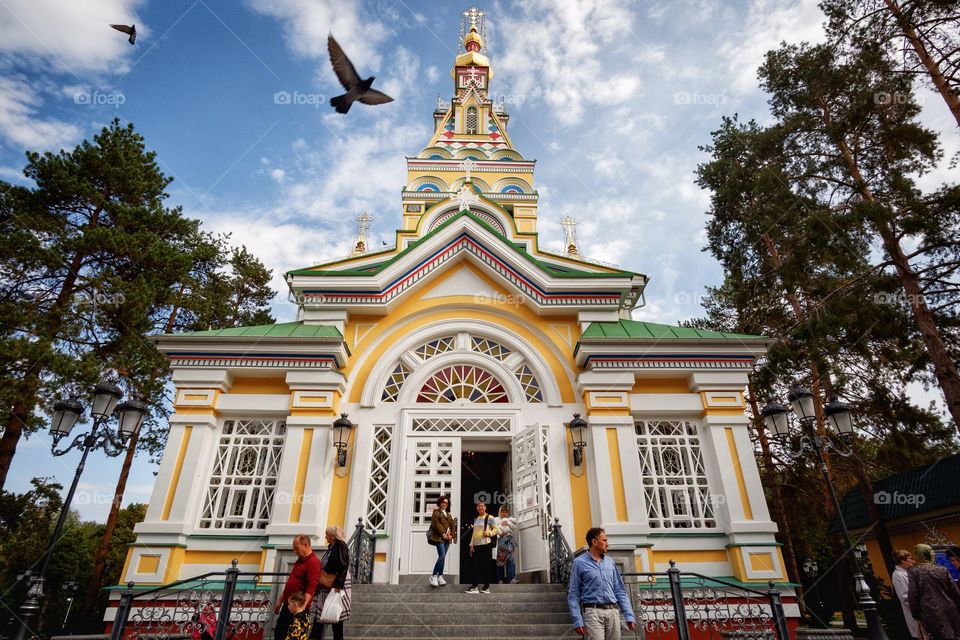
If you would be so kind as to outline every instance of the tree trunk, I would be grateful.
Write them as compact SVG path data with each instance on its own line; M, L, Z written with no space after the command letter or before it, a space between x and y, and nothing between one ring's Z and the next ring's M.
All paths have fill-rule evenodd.
M26 416L24 405L18 405L13 407L4 430L0 439L0 491L2 491L5 485L5 481L9 471L16 448L22 436Z
M863 494L867 512L871 520L874 524L873 528L888 575L892 577L895 566L893 559L894 550L890 536L880 509L875 500L875 495L872 483L868 476L865 466L858 453L851 457L855 460L857 468L858 483Z
M175 326L176 317L178 313L186 285L187 284L182 282L167 322L165 326L164 333L172 333Z
M139 433L137 432L131 436L123 462L110 511L99 547L93 563L93 568L89 580L85 599L83 605L83 610L89 613L95 613L97 597L99 593L113 534L115 529L131 466L135 456Z
M886 5L895 18L901 31L910 43L921 63L927 71L937 90L941 95L960 127L960 100L957 95L953 93L947 80L941 71L937 63L931 56L914 28L895 1L896 0L885 0Z
M960 431L960 372L949 353L925 299L919 280L900 244L892 227L885 220L875 220L874 225L894 266L913 316L932 362L935 374L956 428ZM859 193L868 203L876 204L876 200L866 182L846 141L838 137L835 142L853 178ZM820 103L824 124L830 129L832 119L826 102L821 98Z

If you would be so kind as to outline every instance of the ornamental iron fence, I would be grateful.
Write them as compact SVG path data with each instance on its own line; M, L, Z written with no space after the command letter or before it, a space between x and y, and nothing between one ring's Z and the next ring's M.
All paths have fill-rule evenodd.
M230 568L220 572L211 572L153 588L137 589L134 582L128 582L121 594L110 629L110 640L260 640L274 621L273 605L289 574L274 572L245 572L238 569L238 560L233 560ZM351 581L356 584L372 583L376 548L376 534L366 529L361 518L354 533L349 540Z
M629 572L622 574L638 627L633 636L647 640L791 640L781 594L772 580L763 591L722 579L691 572L682 572L671 559L666 572L635 573ZM559 519L555 519L548 536L550 560L550 582L568 585L574 555L562 534Z

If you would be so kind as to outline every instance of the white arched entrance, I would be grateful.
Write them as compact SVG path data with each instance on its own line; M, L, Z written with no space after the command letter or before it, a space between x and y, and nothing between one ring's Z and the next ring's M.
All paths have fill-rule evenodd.
M562 403L559 386L545 357L519 336L497 324L479 320L437 322L408 333L380 354L362 389L359 408L351 409L351 420L372 426L372 443L357 441L358 463L351 482L351 515L369 516L373 508L383 534L388 566L380 578L392 582L423 579L430 574L436 559L436 549L425 542L434 499L441 493L450 495L462 526L473 510L473 497L486 493L492 502L512 505L511 514L521 521L517 572L528 574L548 569L544 534L547 515L570 518L569 483L552 482L552 476L567 478L564 423L569 420L570 408ZM461 570L457 546L450 551L445 574L456 579Z

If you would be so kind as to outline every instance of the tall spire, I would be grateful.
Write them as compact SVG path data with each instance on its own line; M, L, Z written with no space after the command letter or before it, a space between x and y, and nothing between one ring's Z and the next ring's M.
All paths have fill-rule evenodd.
M458 54L464 50L471 51L471 44L480 45L476 47L475 51L485 50L486 32L485 12L474 6L463 12L462 15L460 29L460 38L458 44ZM476 36L471 36L474 32Z
M355 219L358 224L358 230L356 242L353 250L352 255L358 255L366 252L368 244L368 234L373 217L365 211Z
M565 252L572 255L578 255L579 251L575 233L576 221L568 215L565 215L561 220L561 224L563 228L565 240Z

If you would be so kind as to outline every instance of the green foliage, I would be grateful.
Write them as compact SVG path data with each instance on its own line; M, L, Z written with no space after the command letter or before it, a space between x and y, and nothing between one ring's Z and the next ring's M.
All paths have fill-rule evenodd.
M180 312L192 318L187 323L227 326L252 320L269 322L269 272L245 248L229 250L223 240L202 232L199 221L184 217L179 207L165 206L170 179L159 170L155 156L130 124L124 127L117 119L90 140L71 151L28 153L24 175L34 183L29 188L0 182L0 425L5 431L19 426L11 417L12 408L20 406L28 433L41 426L53 402L71 394L86 399L99 378L112 375L145 400L150 408L140 447L157 455L166 437L164 388L169 372L167 360L149 338ZM195 284L187 301L178 300L187 283Z
M728 116L703 149L711 158L698 168L698 184L712 193L706 248L724 266L724 283L709 291L705 317L691 323L705 328L770 336L775 342L751 380L758 405L770 397L784 398L788 387L797 382L809 385L815 367L826 392L838 392L854 405L860 430L856 445L871 477L877 478L930 462L957 449L955 430L931 407L920 407L911 399L908 384L939 382L932 372L935 353L918 328L917 311L903 292L904 276L895 263L902 246L926 302L954 360L958 354L957 273L960 260L960 189L954 183L923 191L917 180L942 160L937 134L921 126L910 77L900 72L880 45L861 39L856 46L785 44L768 54L760 72L761 84L769 95L773 122L765 126ZM790 529L799 556L829 557L825 501L818 472L808 460L793 461L774 443L775 480L790 497ZM835 455L832 461L838 491L842 494L857 483L857 469ZM851 5L838 0L825 5Z

